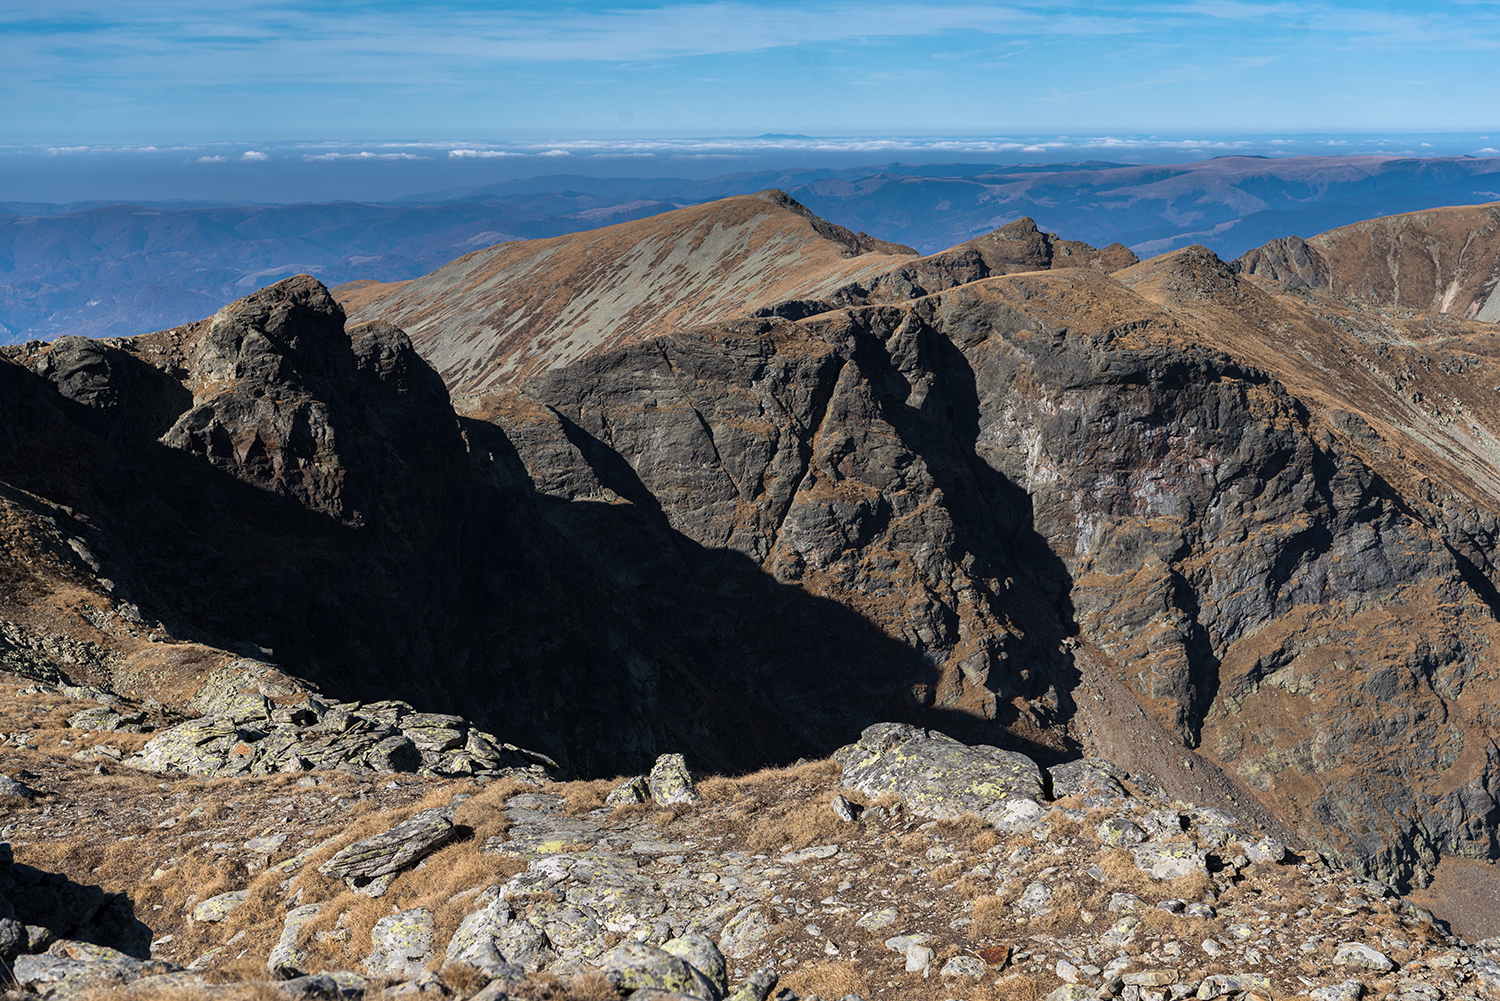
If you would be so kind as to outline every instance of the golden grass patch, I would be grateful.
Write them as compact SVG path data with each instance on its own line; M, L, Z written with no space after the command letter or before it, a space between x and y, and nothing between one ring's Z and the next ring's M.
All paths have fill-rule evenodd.
M1154 895L1159 898L1177 897L1189 901L1201 900L1204 895L1212 886L1211 878L1206 871L1195 873L1169 880L1159 880L1137 866L1131 853L1123 848L1114 848L1100 854L1100 864L1108 877L1104 882L1118 892L1130 892L1138 894Z
M781 987L788 988L801 995L816 993L826 998L835 999L854 994L864 997L869 995L870 988L859 968L854 963L847 961L811 961L800 964L782 976L779 982Z

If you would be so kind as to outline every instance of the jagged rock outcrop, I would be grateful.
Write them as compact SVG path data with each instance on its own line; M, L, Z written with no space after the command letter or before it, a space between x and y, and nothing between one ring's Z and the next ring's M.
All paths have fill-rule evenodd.
M258 695L251 694L220 704L223 715L208 716L178 724L152 737L138 754L123 763L141 770L207 776L257 775L327 768L447 775L523 776L537 781L557 772L557 764L545 755L518 748L470 726L462 717L415 712L409 704L395 700L369 704L349 703L333 705L314 698L281 707Z
M903 264L871 280L849 284L823 299L785 301L755 309L755 315L776 316L799 319L839 308L901 302L995 276L1021 272L1084 268L1111 273L1139 262L1135 254L1118 242L1099 249L1079 241L1066 240L1039 230L1033 218L1024 217L991 232L941 252Z

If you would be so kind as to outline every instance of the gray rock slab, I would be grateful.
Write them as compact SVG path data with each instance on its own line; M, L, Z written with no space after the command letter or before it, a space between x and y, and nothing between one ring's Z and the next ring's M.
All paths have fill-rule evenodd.
M901 795L911 812L945 820L971 813L1002 826L1015 824L1018 814L1012 804L1020 800L1031 809L1024 814L1033 823L1042 812L1037 804L1044 798L1042 770L1027 756L984 745L967 746L942 734L903 724L883 723L866 728L857 743L840 748L833 757L843 766L843 785L874 799L886 795Z

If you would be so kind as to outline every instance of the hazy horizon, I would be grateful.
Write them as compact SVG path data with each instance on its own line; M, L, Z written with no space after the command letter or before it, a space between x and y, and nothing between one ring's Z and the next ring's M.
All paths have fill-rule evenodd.
M1500 156L1500 131L1478 133L1261 134L1133 135L1117 134L970 136L725 136L606 139L543 138L505 142L411 141L236 142L185 144L0 145L0 202L51 204L108 201L292 202L341 200L372 201L406 199L514 180L570 175L597 177L704 179L740 173L905 168L920 174L922 166L992 164L1001 166L1059 164L1098 161L1127 165L1191 163L1222 156L1294 157L1368 155L1409 157Z

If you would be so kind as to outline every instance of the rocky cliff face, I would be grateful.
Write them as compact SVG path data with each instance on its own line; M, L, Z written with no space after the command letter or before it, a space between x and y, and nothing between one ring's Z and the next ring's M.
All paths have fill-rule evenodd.
M310 279L293 279L223 309L213 319L117 343L66 340L11 351L0 450L12 538L30 540L8 583L16 662L74 659L64 672L141 690L221 664L231 649L272 661L349 698L403 698L423 710L457 713L576 772L612 773L684 750L701 768L734 769L816 755L852 738L870 720L894 718L1028 751L1048 763L1121 737L1169 737L1180 778L1278 817L1305 842L1345 854L1386 877L1419 880L1439 853L1495 858L1500 820L1492 645L1500 584L1491 554L1500 510L1492 325L1354 302L1320 288L1291 289L1196 248L1137 264L1020 226L918 262L873 253L790 210L842 267L870 269L813 296L774 297L796 274L754 285L738 317L693 327L649 286L629 333L555 344L516 340L502 373L450 403L441 382L403 334L381 322L348 327L329 293ZM1122 684L1147 723L1110 722L1076 696ZM472 390L480 356L441 368L457 386ZM559 288L558 318L579 304Z

